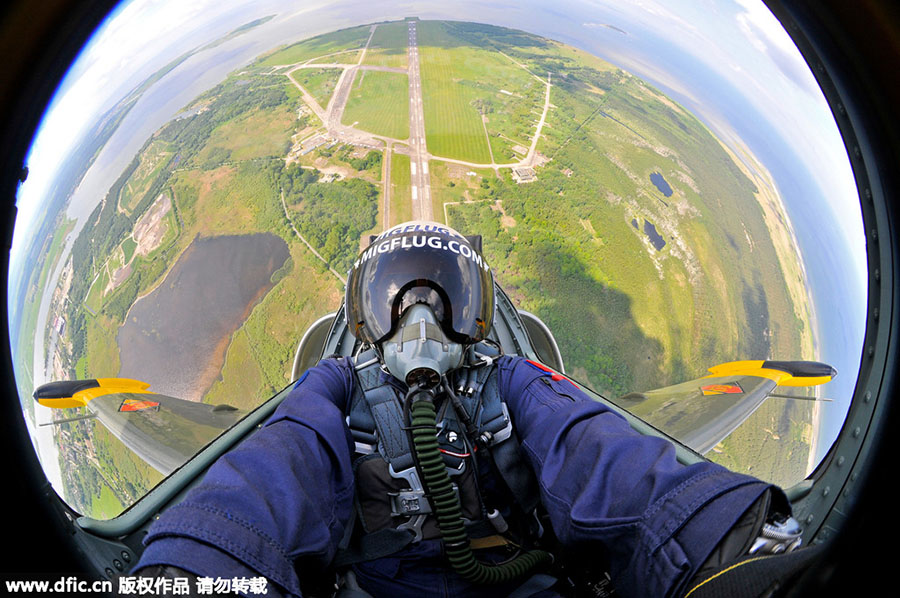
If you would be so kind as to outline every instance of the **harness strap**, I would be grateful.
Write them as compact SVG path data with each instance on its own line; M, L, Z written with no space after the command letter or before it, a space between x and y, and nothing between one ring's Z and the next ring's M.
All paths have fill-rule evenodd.
M361 354L355 364L357 379L359 384L355 386L350 403L350 410L346 419L356 446L356 452L363 454L369 454L375 451L377 440L375 433L377 426L364 398L367 389L381 385L380 368L377 361L372 361L375 355L374 349Z
M357 563L377 559L396 553L410 544L414 540L414 535L405 529L387 528L363 535L359 539L358 543L339 550L331 564L338 569Z
M364 366L356 371L359 384L354 391L347 420L357 451L364 454L374 452L376 444L380 444L380 450L397 471L406 470L415 464L405 429L403 414L394 389L384 378L380 367L377 362L371 362L375 351L369 350L360 355L359 362Z
M501 443L512 435L512 423L505 403L500 395L498 385L498 377L490 375L496 370L492 365L478 368L475 381L473 397L480 397L479 403L481 408L475 420L479 430L490 434L489 445L495 445Z
M408 438L403 426L403 415L393 387L387 384L365 391L365 399L374 420L382 453L388 460L396 471L403 471L414 466L414 461Z
M462 384L462 391L457 395L463 409L476 430L479 445L488 451L503 481L524 513L533 513L539 503L539 492L534 475L523 457L512 427L511 417L499 390L499 377L491 359L482 366L461 369L457 374L457 383ZM361 353L355 360L356 383L351 400L347 420L358 454L371 455L377 452L390 466L388 472L392 478L406 477L408 472L415 472L415 457L405 425L403 410L397 390L384 372L374 350L370 349ZM415 532L414 539L422 537L422 525L426 517L423 487L416 480L408 480L410 490L387 489L391 516L402 516L411 518L391 532L401 532L399 538L406 540ZM438 426L444 461L450 475L461 475L467 457L465 440L466 430L449 401L444 401ZM366 554L366 558L379 558L371 554L387 550L382 556L393 553L394 541L383 545L377 536L371 540L378 549L362 548L358 543L353 553ZM480 533L470 533L470 537L487 536L497 533L492 528Z
M492 436L489 443L490 453L501 476L524 512L529 513L535 510L539 503L539 491L534 474L522 456L518 442L512 431L512 422L505 403L500 395L498 376L489 375L496 369L492 367L484 367L480 369L477 381L480 389L482 409L478 421L479 429L489 432Z

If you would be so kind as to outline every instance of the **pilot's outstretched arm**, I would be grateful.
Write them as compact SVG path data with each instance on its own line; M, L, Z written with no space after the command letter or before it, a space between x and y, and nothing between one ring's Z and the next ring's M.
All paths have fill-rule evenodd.
M588 548L602 544L608 554L617 592L624 596L672 597L682 595L688 582L745 512L772 486L757 479L732 472L716 464L705 462L685 466L677 462L673 445L666 440L635 432L624 418L588 398L571 381L548 374L520 358L501 357L499 388L507 403L526 456L537 474L542 502L549 513L554 531L563 545Z
M184 500L167 511L153 524L144 542L147 546L134 572L160 565L174 566L198 576L224 579L264 577L278 585L279 592L300 595L300 586L293 560L301 555L320 556L324 564L332 559L353 508L352 442L343 415L353 382L352 370L344 360L325 360L306 374L260 430L222 457L210 469L199 485L190 491Z

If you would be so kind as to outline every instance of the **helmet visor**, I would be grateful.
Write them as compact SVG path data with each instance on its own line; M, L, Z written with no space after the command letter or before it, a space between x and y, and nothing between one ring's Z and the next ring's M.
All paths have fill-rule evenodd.
M377 343L389 336L403 312L411 305L423 303L431 307L447 337L455 342L470 343L483 340L490 329L493 316L493 278L489 267L482 257L464 238L433 232L416 231L390 235L377 240L360 254L349 275L345 302L348 326L353 334L364 342Z

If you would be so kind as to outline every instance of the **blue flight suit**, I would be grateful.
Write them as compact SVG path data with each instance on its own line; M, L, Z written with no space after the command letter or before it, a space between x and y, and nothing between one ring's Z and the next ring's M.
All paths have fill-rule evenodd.
M555 534L563 544L584 551L606 549L616 591L622 596L666 597L683 595L689 580L743 513L772 485L706 461L686 466L677 462L673 445L664 439L637 434L622 417L589 398L570 381L537 368L523 358L503 356L497 362L500 392L507 404L526 459L537 475L541 501L549 514ZM323 566L333 559L354 507L353 442L344 418L356 378L347 359L327 359L310 369L261 429L216 462L199 485L190 491L183 501L164 512L145 538L146 549L134 571L153 565L173 565L199 576L230 578L264 576L284 594L301 595L296 557L319 557ZM438 575L440 542L426 540L360 570L363 589L369 573L383 564L388 579L405 569L423 576ZM446 563L443 578L427 582L428 594L470 595L482 589L490 596L501 595L497 588L470 588ZM399 585L391 592L396 596L421 595L414 585Z

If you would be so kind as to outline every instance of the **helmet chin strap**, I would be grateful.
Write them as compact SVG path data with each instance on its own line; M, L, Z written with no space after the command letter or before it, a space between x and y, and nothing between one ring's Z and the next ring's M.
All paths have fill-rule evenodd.
M463 346L447 338L430 307L424 304L416 304L409 308L402 316L394 334L382 343L381 350L384 364L391 374L408 385L431 389L437 387L446 373L462 365L464 354Z

